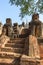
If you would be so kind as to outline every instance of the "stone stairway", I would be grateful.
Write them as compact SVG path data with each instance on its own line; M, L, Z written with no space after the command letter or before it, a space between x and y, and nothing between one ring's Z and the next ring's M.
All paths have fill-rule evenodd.
M29 42L29 38L27 37L27 38L15 38L15 39L12 39L10 41L8 41L8 43L5 44L5 47L0 47L0 65L40 65L40 63L43 63L43 60L40 59L35 57L35 56L31 56L29 55L29 49L28 46L31 46L28 43ZM39 43L39 47L41 47L40 49L43 50L41 49L43 47L40 45L40 43ZM39 42L41 42L41 41L43 42L42 40L40 41L38 37ZM29 47L32 48L32 47ZM27 53L28 53L28 56ZM33 39L33 38L31 40ZM36 46L36 45L35 46ZM32 52L32 51L31 52ZM32 53L31 54L32 54ZM42 56L41 56L42 57ZM40 60L41 60L41 61ZM42 65L42 64L41 64Z
M5 44L5 47L1 47L0 50L0 65L19 65L20 64L20 60L19 59L23 53L24 46L25 40L24 38L20 39L21 38L16 39L18 38L15 39L8 41L9 42Z

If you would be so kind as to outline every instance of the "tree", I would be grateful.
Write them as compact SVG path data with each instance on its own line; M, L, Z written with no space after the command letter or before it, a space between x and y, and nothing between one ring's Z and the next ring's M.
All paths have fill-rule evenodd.
M43 13L43 0L10 0L11 5L15 5L14 4L17 6L20 6L20 10L21 12L19 16L23 17L22 18L26 15L30 15L36 12L39 13Z

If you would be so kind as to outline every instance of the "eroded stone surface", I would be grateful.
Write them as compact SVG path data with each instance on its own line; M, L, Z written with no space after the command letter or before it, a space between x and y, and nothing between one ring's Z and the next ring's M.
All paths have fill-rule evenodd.
M5 35L3 35L0 37L0 41L1 47L4 47L6 43L11 39Z
M36 58L40 58L40 54L38 42L36 37L31 35L29 37L29 55L31 56L35 56Z

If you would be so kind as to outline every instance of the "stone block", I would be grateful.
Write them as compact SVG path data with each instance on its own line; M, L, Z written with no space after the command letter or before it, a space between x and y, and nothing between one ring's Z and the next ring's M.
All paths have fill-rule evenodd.
M36 58L40 58L40 54L38 42L36 37L31 35L29 37L29 56L35 56Z
M34 57L33 58L25 55L24 54L21 58L20 65L36 65L36 61Z

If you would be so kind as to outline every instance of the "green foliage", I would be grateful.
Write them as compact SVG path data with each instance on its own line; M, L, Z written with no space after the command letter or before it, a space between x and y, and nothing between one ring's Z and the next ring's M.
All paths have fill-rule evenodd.
M20 11L21 11L20 15L22 18L26 15L30 15L34 13L35 12L43 13L43 0L10 0L11 5L15 5L14 4L17 6L20 6Z

